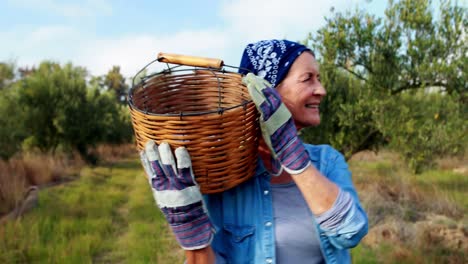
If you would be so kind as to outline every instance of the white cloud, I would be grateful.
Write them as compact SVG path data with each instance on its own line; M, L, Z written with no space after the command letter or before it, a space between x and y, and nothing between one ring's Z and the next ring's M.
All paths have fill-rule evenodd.
M22 30L18 31L0 32L0 38L10 40L0 44L4 51L15 51L9 58L1 58L7 60L12 59L17 61L18 65L30 67L39 63L44 60L51 60L63 63L72 61L74 65L85 66L92 75L103 75L114 65L119 65L124 76L132 77L144 66L156 58L159 52L163 52L225 59L232 49L227 33L213 30L193 31L183 31L163 36L154 36L149 34L131 35L120 36L115 38L101 38L80 31L75 28L62 26L44 26L27 33ZM156 67L163 68L166 64L154 63ZM238 64L237 57L235 61L225 61L231 64Z
M244 39L251 41L256 41L261 39L276 38L287 38L293 40L303 40L307 35L307 33L317 29L323 22L324 15L328 14L331 6L343 5L350 1L341 0L332 2L325 0L316 1L306 0L258 0L254 1L250 0L239 0L235 1L225 1L221 11L221 16L224 17L230 26L230 30Z
M44 10L51 13L62 16L69 17L86 17L100 15L110 15L112 12L112 7L108 0L92 0L80 1L77 3L73 3L57 0L9 0L9 4L19 7L27 9L40 10Z
M59 25L52 25L40 27L34 30L29 34L28 38L28 42L30 45L45 44L51 44L60 39L62 40L67 39L76 35L75 29L71 27Z
M133 76L148 63L157 58L158 52L176 53L180 54L219 58L219 57L229 45L226 35L221 32L207 30L205 31L179 32L173 35L156 37L148 35L131 35L122 37L115 39L98 39L87 42L81 49L81 51L76 60L79 64L86 65L90 72L97 75L104 74L114 65L121 65L121 71L125 76L129 77ZM159 63L155 63L151 69L155 70L165 68L165 64Z
M158 52L167 52L223 59L229 65L238 65L243 49L247 43L268 38L287 38L293 40L300 40L305 38L309 32L315 32L324 22L323 17L328 14L332 4L326 0L236 0L222 2L219 13L223 23L215 22L212 27L194 31L189 31L174 29L172 35L128 34L115 37L102 37L87 33L85 29L68 27L60 25L41 26L31 32L15 29L9 32L0 32L0 38L9 41L0 43L1 49L8 52L14 51L19 66L36 64L45 59L52 59L62 63L70 61L77 65L86 67L92 75L103 75L114 65L119 65L123 74L127 77L131 77L144 66L156 57ZM84 15L101 14L113 11L107 1L85 1L81 4L69 4L52 0L18 0L14 4L40 8L59 13L71 15ZM340 10L345 10L364 0L334 0L333 5ZM220 29L221 23L225 26Z
M44 60L51 60L59 62L64 62L73 61L76 50L80 40L80 34L75 28L59 25L40 26L32 30L26 27L18 27L8 31L0 32L0 39L5 40L0 43L0 50L11 54L2 54L2 59L16 61L19 67L30 67L39 63Z

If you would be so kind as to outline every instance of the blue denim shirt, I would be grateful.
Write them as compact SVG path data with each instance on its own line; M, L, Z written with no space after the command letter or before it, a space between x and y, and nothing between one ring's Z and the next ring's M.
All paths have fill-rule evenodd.
M212 242L212 247L216 254L218 263L276 263L275 254L275 246L273 210L270 181L270 176L263 165L259 158L255 176L239 186L219 194L204 195L205 204L208 210L210 218L216 230L216 233ZM338 151L327 145L311 145L305 144L306 148L313 164L323 175L339 186L342 190L350 193L355 201L354 205L338 227L332 230L328 230L315 223L320 242L323 255L327 263L350 263L351 259L348 249L356 246L368 230L368 221L367 216L361 206L355 189L353 185L350 172L344 158Z

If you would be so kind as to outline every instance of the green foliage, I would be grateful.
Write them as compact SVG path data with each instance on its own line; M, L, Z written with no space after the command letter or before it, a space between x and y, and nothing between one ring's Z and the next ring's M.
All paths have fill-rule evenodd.
M6 63L0 62L0 90L6 87L11 83L14 78L14 69L15 67L13 63Z
M120 66L113 66L111 70L104 76L104 85L107 89L109 91L113 91L118 102L125 102L126 100L126 96L128 88L128 86L125 82L125 78L123 76L120 72Z
M95 118L91 127L93 128L93 133L99 134L99 141L108 143L117 144L127 142L132 139L133 133L129 111L127 107L120 104L116 104L115 99L115 95L114 91L102 92L96 89L90 89L87 95L90 111L92 111Z
M467 8L450 1L441 1L436 18L430 0L408 0L394 1L390 0L384 18L377 18L358 8L352 12L334 13L331 18L326 18L326 25L315 34L310 34L304 42L312 47L321 66L322 82L327 90L328 95L321 106L322 124L318 127L303 131L302 136L307 142L331 144L345 154L347 158L360 150L369 149L377 149L383 144L389 144L402 153L414 170L419 171L430 164L432 159L444 155L458 153L467 140L460 135L466 134L466 126L461 117L466 114L468 88L466 84L468 44L466 30L468 25ZM431 91L443 104L448 103L455 114L448 115L442 126L442 120L434 120L433 116L437 110L426 100L428 96L418 95L424 91ZM445 93L447 97L439 97Z
M376 149L383 144L383 139L381 134L375 123L375 109L380 103L368 87L364 83L353 78L341 71L337 71L332 82L327 75L322 77L322 83L327 89L327 95L322 102L320 107L321 111L321 123L319 127L307 128L302 131L301 134L304 141L314 144L329 143L342 152L346 158L350 158L353 154L363 150L372 149Z
M17 129L18 125L18 119L23 113L16 103L17 99L17 94L13 89L14 84L13 82L15 74L15 67L13 63L8 63L0 62L0 159L7 159L19 150L21 146L21 142L24 137L22 131Z
M418 89L433 86L439 86L449 93L455 92L465 96L468 88L466 85L467 43L466 29L468 25L467 14L467 9L447 1L442 1L440 8L440 16L436 20L431 9L431 0L403 0L401 1L389 1L389 5L385 12L385 19L378 18L358 9L353 13L337 13L331 18L326 18L326 25L315 34L308 37L306 42L310 44L325 66L325 70L333 70L332 66L337 67L370 84L376 90L397 93L405 90Z
M17 103L17 94L15 90L9 89L3 89L0 94L0 158L5 159L5 160L14 155L17 151L21 149L21 143L26 136L25 131L21 128L22 124L20 123L23 118L24 113Z
M99 143L121 143L131 141L132 135L130 116L126 107L116 102L114 90L102 92L96 84L99 80L94 78L90 89L86 81L87 73L84 68L76 67L69 63L63 66L53 62L45 61L22 78L14 83L0 95L0 124L2 128L0 132L0 157L6 160L21 148L25 150L38 149L43 152L54 152L59 148L65 150L77 150L87 161L96 162L96 157L89 155L88 148Z
M413 172L420 173L423 168L432 166L436 157L440 157L446 155L452 155L463 154L468 143L468 122L466 119L466 111L464 111L456 96L442 95L434 93L430 94L420 92L418 93L405 93L395 96L395 100L387 100L384 106L376 116L378 116L377 125L382 134L389 140L390 146L403 155Z
M34 146L45 152L50 150L54 151L62 143L67 147L80 147L81 142L80 138L90 136L87 140L92 144L96 140L86 130L87 126L86 122L89 116L87 112L86 103L86 85L85 78L86 74L85 69L74 67L70 64L65 65L63 68L58 64L51 62L42 62L37 70L21 81L18 91L18 102L22 107L26 114L24 118L23 123L31 138L30 141Z

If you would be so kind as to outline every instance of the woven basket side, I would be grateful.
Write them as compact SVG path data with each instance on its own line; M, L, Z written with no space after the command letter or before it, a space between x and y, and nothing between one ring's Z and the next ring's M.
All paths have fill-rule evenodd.
M167 75L167 74L151 78L148 82L134 90L132 97L135 106L144 112L156 114L176 114L182 112L189 114L213 111L219 108L228 108L237 106L250 99L246 90L239 88L243 86L239 75L225 73L215 75L209 71L209 74L197 75L189 74Z
M171 75L163 74L150 79L134 90L132 95L133 105L130 109L138 150L143 149L145 143L150 139L155 140L157 144L168 142L174 149L180 146L186 147L191 155L194 172L202 193L218 193L233 187L253 176L255 171L259 132L257 124L258 115L254 103L250 101L246 87L242 84L240 75L229 73L219 73L215 74L211 71L202 71L198 70L189 74L183 74Z

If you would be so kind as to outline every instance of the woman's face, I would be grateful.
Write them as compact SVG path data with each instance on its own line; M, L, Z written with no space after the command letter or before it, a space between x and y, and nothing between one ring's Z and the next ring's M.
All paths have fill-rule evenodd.
M326 91L320 82L319 66L311 52L304 52L295 60L284 80L276 88L282 98L282 100L290 111L294 119L296 125L298 129L311 126L316 126L320 124L320 120L319 105L322 99L326 95Z

